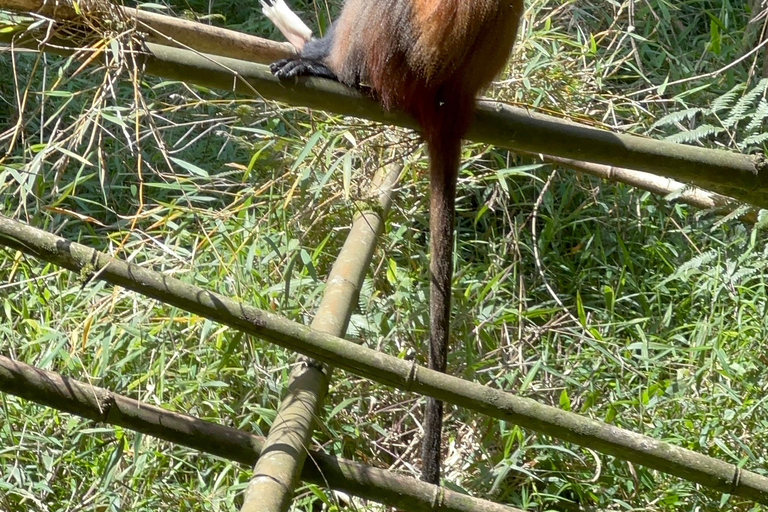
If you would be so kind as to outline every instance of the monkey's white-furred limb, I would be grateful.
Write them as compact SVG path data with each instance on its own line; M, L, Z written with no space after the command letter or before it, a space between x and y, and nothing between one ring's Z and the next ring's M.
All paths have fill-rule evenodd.
M263 12L273 23L298 52L300 53L305 43L311 39L312 35L312 31L287 5L284 0L261 0L261 3Z

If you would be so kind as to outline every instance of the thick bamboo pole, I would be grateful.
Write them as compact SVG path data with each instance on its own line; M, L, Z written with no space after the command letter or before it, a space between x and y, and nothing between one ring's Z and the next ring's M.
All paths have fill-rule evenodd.
M288 510L295 487L298 483L314 427L315 419L319 416L334 367L315 361L303 359L296 365L290 375L287 390L266 440L262 455L257 462L241 508L241 512L282 512ZM313 329L336 336L344 336L361 287L374 253L376 242L384 227L384 221L391 205L393 188L403 166L393 165L381 170L374 178L370 192L378 196L377 209L359 212L326 282L324 293L311 325Z
M762 171L763 164L749 156L737 153L693 147L630 135L615 134L495 102L480 101L467 138L529 153L541 154L638 170L664 176L695 185L762 207L768 207L768 171ZM281 82L273 76L267 67L224 58L213 59L176 49L150 45L151 55L146 59L147 71L164 77L190 81L217 88L228 88L249 95L257 94L266 98L412 128L416 125L411 118L399 112L385 112L378 103L361 93L334 82L313 78Z
M0 216L0 244L23 252L79 273L86 272L84 277L100 279L135 291L298 352L313 358L398 389L420 393L540 432L674 475L720 491L768 504L768 478L728 463L639 434L594 420L503 391L437 372L310 328L168 276L122 261L79 244Z

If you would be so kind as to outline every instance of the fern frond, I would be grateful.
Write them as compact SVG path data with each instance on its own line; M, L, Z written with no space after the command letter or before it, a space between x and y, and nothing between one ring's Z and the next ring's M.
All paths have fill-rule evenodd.
M733 285L739 285L744 279L752 276L758 272L758 269L751 267L741 268L733 273L730 280Z
M768 140L768 132L761 132L745 138L741 141L738 144L739 149L745 149L749 147L757 146L761 145Z
M704 124L692 130L681 132L667 137L666 140L676 143L684 143L699 142L711 136L720 134L726 131L724 128L715 126L708 124Z
M718 229L723 225L733 220L738 219L743 215L749 212L752 208L752 206L746 204L742 204L726 215L713 224L711 231L715 232L714 231Z
M754 88L750 90L735 104L728 117L723 122L724 127L731 127L743 119L747 117L747 113L752 107L756 100L763 95L768 85L768 80L762 79Z
M750 121L746 128L746 132L752 132L760 128L764 119L768 116L768 103L765 98L761 98L756 109L754 113L751 117Z
M718 253L715 249L711 249L692 258L686 262L680 265L676 271L661 283L664 284L671 281L683 279L688 279L692 273L701 272L701 268L710 263L718 258Z
M687 120L691 120L695 118L697 114L701 113L703 117L705 115L709 112L702 108L697 107L695 108L690 108L679 111L673 112L656 121L650 128L658 128L658 127L671 125L673 126L678 123Z
M729 91L716 99L712 103L710 109L712 113L717 113L722 110L728 108L738 97L745 89L745 84L738 84Z

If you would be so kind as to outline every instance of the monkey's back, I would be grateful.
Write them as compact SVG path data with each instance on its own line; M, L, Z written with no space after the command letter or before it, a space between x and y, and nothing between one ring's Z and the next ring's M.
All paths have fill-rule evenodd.
M459 119L468 118L474 103L474 98L501 70L505 64L514 41L523 7L522 0L347 0L335 28L334 44L327 62L342 82L352 85L361 82L371 87L385 107L404 110L414 115L421 124L429 123L439 105L453 107Z

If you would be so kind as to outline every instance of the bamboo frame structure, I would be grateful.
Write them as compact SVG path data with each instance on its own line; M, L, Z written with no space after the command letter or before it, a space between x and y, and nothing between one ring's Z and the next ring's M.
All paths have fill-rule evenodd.
M255 308L221 295L121 260L22 223L0 216L0 244L79 273L84 271L89 279L98 279L129 289L255 336L288 349L386 385L425 395L496 418L506 420L528 429L546 434L698 483L725 493L741 496L768 505L768 478L726 462L636 433L550 406L500 390L427 369L418 365L307 327L272 313Z
M132 289L218 321L388 385L425 394L542 432L676 475L725 492L768 503L768 478L711 458L526 399L440 374L342 341L356 287L346 287L343 300L331 299L338 314L330 323L319 322L310 329L206 291L108 257L68 241L0 217L0 243L77 271L90 268L96 277ZM679 145L628 135L618 135L497 103L483 102L479 107L469 138L516 150L545 155L551 160L595 174L600 172L594 165L632 168L692 183L761 207L768 207L768 181L763 161L739 154ZM148 13L125 9L120 12L148 32L148 52L142 59L148 72L161 76L394 124L413 128L413 120L399 113L383 112L378 104L357 91L324 80L304 79L289 83L276 80L264 66L238 60L252 50L253 61L268 62L294 53L290 45L225 33L219 41L219 30ZM286 510L303 464L314 418L323 399L331 371L316 364L297 367L289 382L289 391L267 440L259 447L268 454L259 458L248 493L257 497L258 503L246 496L243 512ZM73 19L77 14L71 9L33 0L40 14ZM0 0L0 8L26 10L31 3L23 0ZM376 235L381 212L363 218L361 225ZM441 511L447 495L430 486L433 504ZM0 384L15 386L17 381L3 373L9 363L0 359ZM31 39L13 39L6 33L0 39L33 47L39 43ZM351 281L361 280L370 260L370 253ZM400 505L419 511L420 503ZM324 299L317 319L326 314ZM715 197L712 206L728 202ZM55 376L47 375L49 382L57 381ZM474 510L498 510L491 506Z

